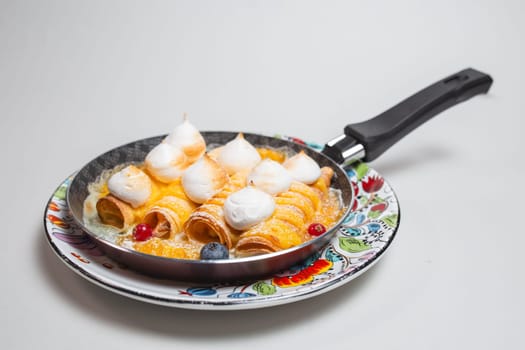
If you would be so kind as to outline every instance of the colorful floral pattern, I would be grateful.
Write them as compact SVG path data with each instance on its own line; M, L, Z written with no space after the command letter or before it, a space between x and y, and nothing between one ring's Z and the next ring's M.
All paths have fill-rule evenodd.
M184 308L211 309L241 309L265 307L300 300L332 289L349 281L375 263L393 240L399 224L399 209L397 200L393 191L380 175L363 162L346 169L354 187L354 198L350 215L346 218L338 233L324 249L302 263L268 279L242 284L218 284L206 286L191 285L182 282L153 278L132 271L108 258L75 223L68 211L65 195L71 177L62 183L50 199L45 211L45 224L47 237L52 247L66 264L84 277L91 281L133 298L159 304ZM310 147L319 149L319 145L308 143Z

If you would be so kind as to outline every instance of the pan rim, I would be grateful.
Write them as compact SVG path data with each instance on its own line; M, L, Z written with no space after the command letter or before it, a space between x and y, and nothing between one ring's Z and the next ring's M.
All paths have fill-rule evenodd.
M274 136L242 131L212 131L206 130L200 132L205 139L211 135L227 134L233 137L242 132L246 139L260 137L276 141L283 144L283 146L290 146L295 152L295 148L305 149L315 154L330 163L330 167L337 168L336 174L343 175L343 179L350 191L348 203L341 203L343 212L338 220L322 235L311 239L298 245L280 251L245 257L235 257L227 259L215 260L185 259L171 258L143 253L117 244L101 237L85 226L82 217L78 217L77 213L70 205L71 194L74 182L78 175L92 163L99 159L120 149L126 148L138 143L157 140L161 140L166 134L148 137L139 139L116 146L104 152L93 158L82 166L79 170L75 172L66 193L66 203L73 219L78 226L99 244L108 246L112 249L122 254L137 256L141 259L156 261L160 263L167 263L200 266L224 266L255 263L261 261L267 261L280 258L281 256L290 255L298 251L305 249L309 246L325 245L336 232L351 212L352 202L354 200L352 184L346 175L345 170L336 162L332 159L306 144L300 144L296 142ZM207 145L214 144L207 141Z

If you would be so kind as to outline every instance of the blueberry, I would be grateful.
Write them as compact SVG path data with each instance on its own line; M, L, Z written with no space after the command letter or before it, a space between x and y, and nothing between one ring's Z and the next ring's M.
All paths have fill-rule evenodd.
M203 260L226 259L230 258L229 257L229 252L226 246L217 242L210 242L203 246L200 252L200 259Z

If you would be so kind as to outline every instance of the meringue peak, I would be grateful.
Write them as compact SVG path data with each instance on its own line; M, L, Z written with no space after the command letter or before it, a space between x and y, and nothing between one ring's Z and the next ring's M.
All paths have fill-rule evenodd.
M256 166L260 162L261 158L255 147L245 139L243 133L239 133L235 138L227 143L220 151L217 157L217 161L230 175L237 172L250 170Z
M292 181L292 176L282 164L270 159L264 159L251 171L247 178L247 182L257 188L272 195L276 195L286 191L290 188Z
M214 160L206 154L203 157L186 169L182 176L182 184L185 194L194 202L199 203L203 203L217 193L228 183L229 179L227 172Z
M183 122L176 127L163 141L182 150L187 157L189 162L192 163L201 157L206 152L206 144L204 139L198 129L194 125L190 123L186 113L184 113Z
M263 221L272 215L275 209L275 202L273 197L267 193L251 186L247 186L240 190L231 194L226 200L224 204L224 216L227 223L236 230L245 230Z
M132 207L136 208L146 203L150 196L152 191L151 179L140 169L133 165L129 165L111 176L108 180L107 184L110 192L112 194L119 199L130 204Z
M153 177L159 181L166 183L171 182L180 177L189 164L187 157L183 151L176 147L168 143L162 142L153 148L146 156L145 161L146 168Z
M315 182L321 175L321 170L317 162L305 153L303 149L300 152L286 160L283 164L284 168L286 168L292 177L296 180L302 182L306 184L311 184Z

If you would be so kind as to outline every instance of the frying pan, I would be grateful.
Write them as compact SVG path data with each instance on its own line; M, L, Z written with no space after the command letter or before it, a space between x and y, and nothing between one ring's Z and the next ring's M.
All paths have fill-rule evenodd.
M304 260L327 244L350 212L352 205L352 185L346 175L344 167L357 161L370 161L375 159L404 136L432 117L444 110L476 95L488 92L493 80L489 75L470 68L447 77L431 85L408 98L381 114L367 121L345 126L343 134L326 143L322 152L318 152L302 144L267 136L249 133L244 133L246 140L255 146L262 146L276 148L286 147L296 152L303 150L321 166L330 166L335 173L331 186L341 191L342 203L344 213L339 221L324 234L300 245L286 250L257 256L222 260L196 260L174 259L144 254L115 244L99 237L85 226L83 220L83 204L88 194L88 184L96 180L105 169L110 169L120 164L142 162L151 149L161 142L165 135L143 139L115 148L99 156L88 163L76 174L68 189L67 202L74 219L107 255L135 270L153 276L191 282L229 282L256 279L274 274ZM202 133L207 145L224 144L234 138L239 132L213 131L203 131Z

